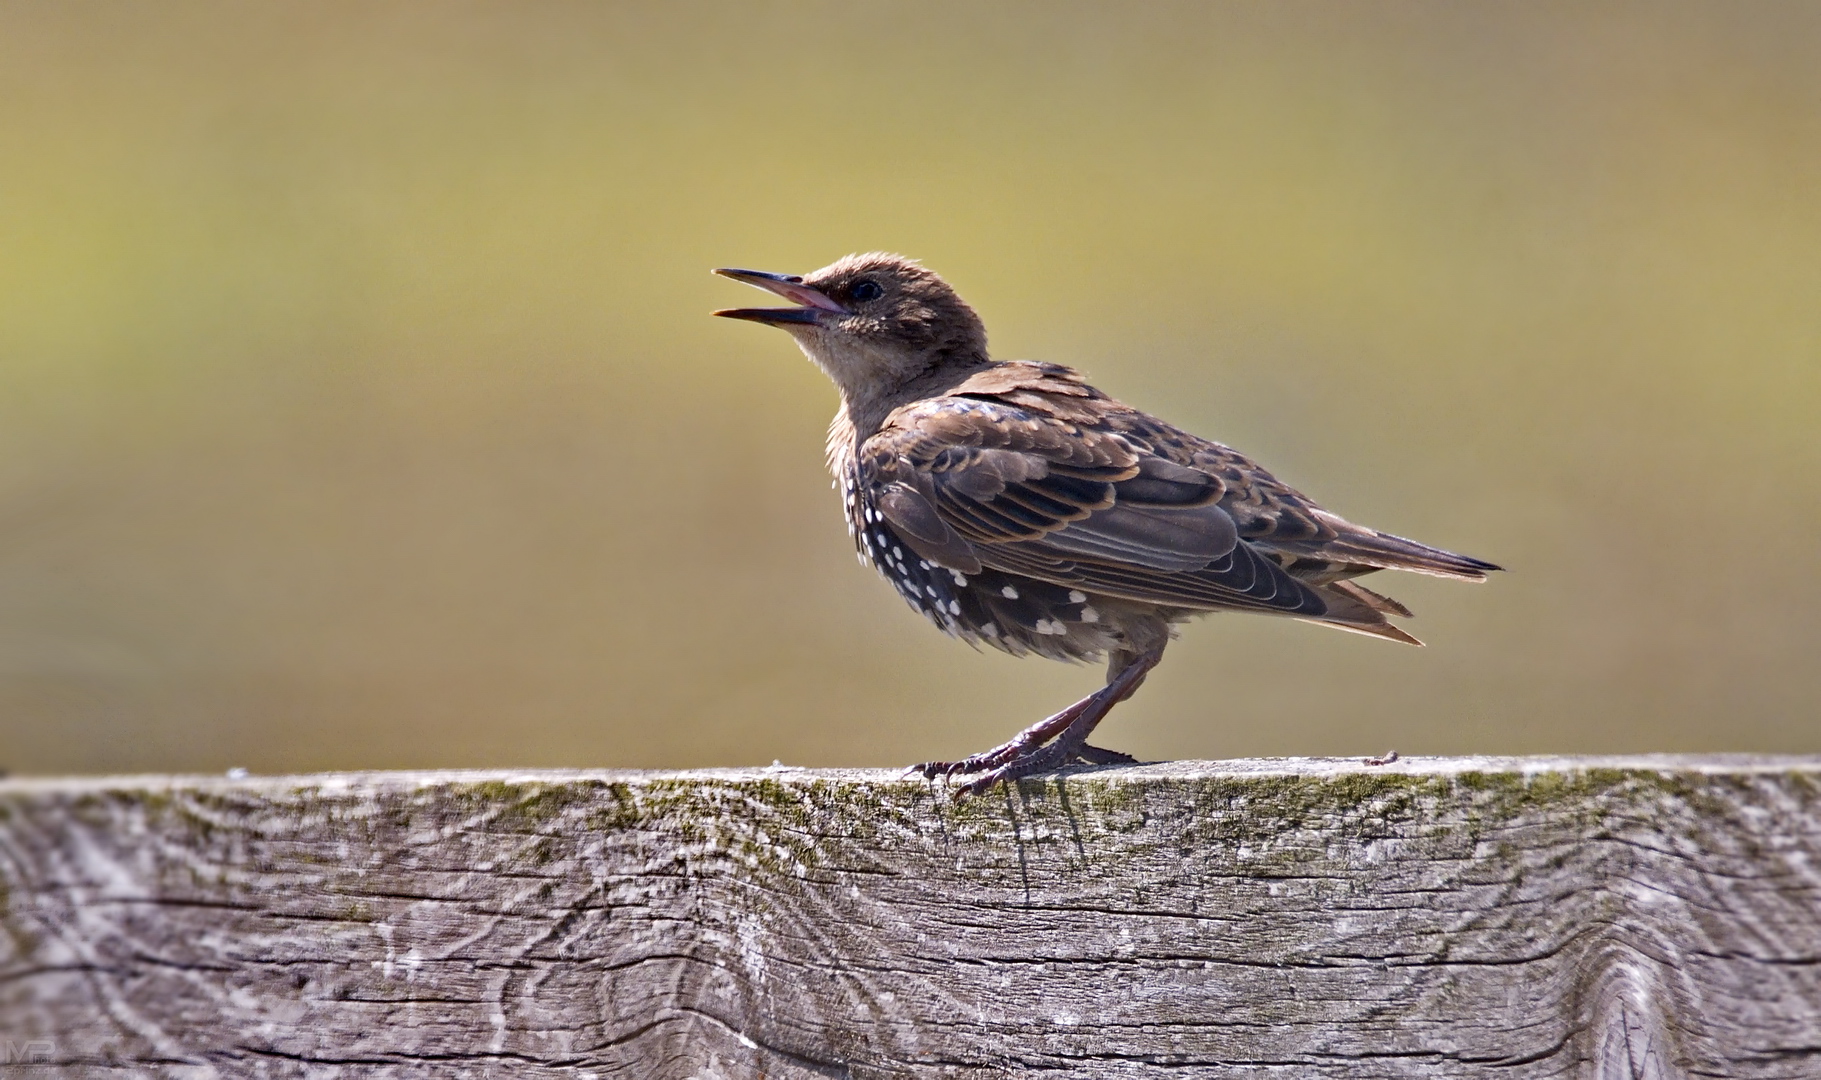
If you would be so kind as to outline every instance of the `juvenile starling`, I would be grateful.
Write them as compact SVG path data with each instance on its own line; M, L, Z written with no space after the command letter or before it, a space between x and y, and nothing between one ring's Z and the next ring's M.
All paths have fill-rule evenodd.
M725 268L715 273L782 295L793 307L728 309L714 314L782 327L839 389L842 404L828 432L827 455L859 554L890 581L911 606L949 634L1006 651L1071 660L1109 659L1106 686L992 749L958 761L917 765L925 776L974 775L967 793L1070 764L1131 762L1130 756L1088 745L1091 731L1158 664L1175 624L1205 612L1231 610L1276 614L1410 644L1422 644L1388 620L1410 610L1352 580L1384 568L1479 582L1498 566L1350 523L1321 508L1244 456L1113 400L1064 365L990 359L982 320L939 276L903 256L874 253L849 256L804 277Z

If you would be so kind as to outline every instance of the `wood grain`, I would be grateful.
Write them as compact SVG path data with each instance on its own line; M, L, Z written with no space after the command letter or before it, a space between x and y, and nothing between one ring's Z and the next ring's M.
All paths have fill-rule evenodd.
M0 1070L20 1076L849 1078L1041 1075L1048 1077L1777 1077L1821 1077L1821 759L1643 757L1620 759L1413 759L1378 769L1328 759L1191 763L1086 771L956 803L938 786L881 773L782 769L677 773L394 773L239 779L141 777L0 782Z

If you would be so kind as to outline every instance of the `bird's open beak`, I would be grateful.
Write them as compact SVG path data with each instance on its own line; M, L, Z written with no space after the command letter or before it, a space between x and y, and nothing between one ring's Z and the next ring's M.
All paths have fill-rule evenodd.
M718 268L714 273L776 294L800 306L788 308L740 308L717 310L712 315L784 326L795 324L816 324L824 314L848 315L849 311L815 288L802 284L802 277L733 268Z

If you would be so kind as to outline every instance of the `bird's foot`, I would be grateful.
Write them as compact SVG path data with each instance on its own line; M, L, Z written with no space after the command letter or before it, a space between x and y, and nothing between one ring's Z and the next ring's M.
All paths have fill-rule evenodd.
M934 763L913 767L914 770L935 768L939 771L924 774L930 776L983 774L956 789L957 795L980 795L1001 782L1012 782L1026 777L1059 769L1073 763L1095 765L1134 764L1137 760L1131 755L1069 739L1066 735L1053 742L1010 757L1004 757L989 765L968 765L1004 751L1004 747L954 763Z
M913 766L909 771L930 778L972 774L995 769L1031 754L1065 731L1095 702L1093 694L1028 728L1004 744L958 761L932 761Z
M1071 746L1066 737L1014 758L957 787L957 796L983 795L1000 782L1011 783L1032 775L1053 771L1068 765L1083 747L1080 741Z
M1369 767L1376 767L1388 765L1396 762L1401 758L1397 750L1393 749L1388 751L1383 756L1365 758L1362 763Z
M1001 781L1011 782L1034 774L1052 771L1077 761L1093 764L1120 764L1136 762L1130 755L1087 745L1086 739L1113 706L1130 695L1161 656L1161 646L1124 666L1105 687L1029 728L1005 744L957 762L930 762L912 768L927 777L981 774L957 789L957 795L982 794Z
M1065 733L1054 742L1004 763L956 789L959 795L983 795L999 782L1013 782L1026 777L1060 769L1074 763L1094 765L1135 764L1137 759L1125 753L1088 745L1085 741L1086 731Z

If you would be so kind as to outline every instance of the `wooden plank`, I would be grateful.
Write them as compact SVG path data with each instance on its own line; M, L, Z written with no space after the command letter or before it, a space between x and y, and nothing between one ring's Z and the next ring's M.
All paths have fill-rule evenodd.
M0 782L0 1061L27 1075L742 1078L995 1076L1036 1070L1049 1077L1821 1077L1821 758L1415 759L1378 769L1329 759L1185 763L1083 772L956 803L938 786L878 772L774 770L690 772L393 773L238 779L137 777Z

